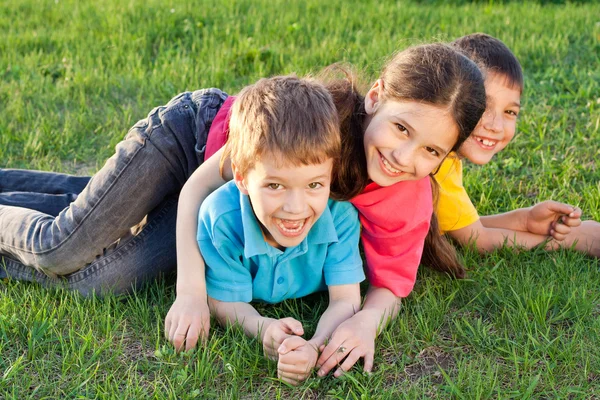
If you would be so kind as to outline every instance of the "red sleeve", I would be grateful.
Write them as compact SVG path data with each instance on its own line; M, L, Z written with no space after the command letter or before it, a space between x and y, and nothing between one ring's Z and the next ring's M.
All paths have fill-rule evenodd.
M229 129L230 110L236 96L229 96L224 102L214 118L208 135L204 159L207 160L223 146L227 140Z
M368 186L365 191L351 200L358 210L362 227L361 236L367 263L367 276L372 285L390 289L397 297L406 297L413 289L419 264L422 256L424 241L428 231L433 208L431 187L429 177L416 181L403 181L388 187L381 187L373 183Z

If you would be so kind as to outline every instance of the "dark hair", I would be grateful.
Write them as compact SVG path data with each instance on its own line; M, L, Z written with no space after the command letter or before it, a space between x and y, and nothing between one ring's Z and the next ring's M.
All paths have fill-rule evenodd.
M522 68L517 58L507 46L500 40L494 37L484 33L474 33L459 38L451 42L451 46L459 50L472 60L476 62L484 72L499 74L506 78L510 86L515 87L522 91L524 84L523 73Z
M476 64L447 44L435 43L411 47L396 54L383 68L380 78L384 83L384 98L400 101L416 101L446 108L456 123L459 135L452 151L456 151L475 128L485 109L485 89L482 75ZM339 115L342 140L342 151L338 167L334 171L331 192L332 197L339 199L350 199L363 191L369 180L363 141L365 116L364 96L359 92L354 75L338 65L326 69L327 74L336 69L344 74L345 78L326 81L326 85L331 93ZM441 271L448 272L457 277L464 277L464 267L460 264L455 250L437 230L437 219L434 213L431 222L437 234L428 234L426 241L426 250L423 255L423 263ZM437 187L434 180L433 190L435 200L437 197Z

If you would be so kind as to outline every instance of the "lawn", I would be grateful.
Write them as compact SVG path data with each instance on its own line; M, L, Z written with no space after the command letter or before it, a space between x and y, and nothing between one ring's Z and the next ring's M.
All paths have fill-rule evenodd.
M600 5L590 2L542 5L538 2L410 2L342 0L316 1L155 1L2 0L0 11L0 166L89 174L99 169L132 124L181 91L215 86L233 93L262 76L288 73L307 74L339 60L352 63L369 83L390 54L411 44L450 39L479 30L499 37L516 53L525 69L525 87L517 136L501 156L485 167L466 165L465 184L481 214L502 212L550 198L581 206L585 218L600 219ZM130 296L85 299L76 294L8 280L0 282L0 398L349 398L600 398L600 262L571 251L547 252L502 249L484 257L466 250L460 253L470 271L467 279L457 281L424 269L413 292L405 301L398 317L378 338L374 373L364 375L359 366L340 379L314 377L295 389L276 380L276 364L262 358L261 345L236 329L213 328L208 343L192 352L176 355L162 335L164 318L174 298L174 277L168 277ZM293 316L304 321L310 334L327 302L323 295L258 308L270 316Z

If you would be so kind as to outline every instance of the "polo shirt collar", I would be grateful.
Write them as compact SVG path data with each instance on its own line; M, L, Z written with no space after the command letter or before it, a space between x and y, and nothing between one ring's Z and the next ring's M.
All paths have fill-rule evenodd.
M244 237L244 257L249 258L256 255L267 254L270 256L276 256L284 253L282 251L266 243L258 221L254 213L248 196L240 193L240 199L242 226ZM328 202L327 206L320 217L312 227L307 236L298 246L302 252L306 252L309 245L338 242L338 238Z

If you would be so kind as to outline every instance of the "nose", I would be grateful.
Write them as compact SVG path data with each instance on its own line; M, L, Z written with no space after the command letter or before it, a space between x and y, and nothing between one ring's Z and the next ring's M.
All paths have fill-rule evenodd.
M286 194L284 203L282 208L284 212L292 214L300 214L304 212L306 207L306 202L304 190L289 190Z
M415 154L414 154L416 149L411 144L407 143L403 143L396 147L392 152L393 160L398 166L403 167L409 167L413 162Z
M486 130L497 133L503 133L503 124L502 115L494 111L490 111L486 110L483 116L483 126Z

